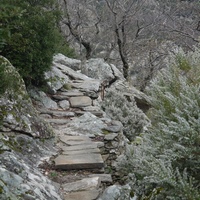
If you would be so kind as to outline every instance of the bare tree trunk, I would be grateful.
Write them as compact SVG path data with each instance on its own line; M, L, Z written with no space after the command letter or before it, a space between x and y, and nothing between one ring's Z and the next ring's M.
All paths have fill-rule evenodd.
M116 27L115 31L117 39L118 49L119 47L119 52L123 65L123 74L125 79L129 78L128 77L129 69L128 59L126 55L124 47L126 47L123 45L125 45L121 38L120 37L119 28ZM121 33L124 34L124 32Z
M86 57L85 55L86 59L92 58L91 57L92 50L91 43L87 41L86 41L78 31L79 24L73 27L70 15L69 14L67 3L67 1L66 0L62 0L64 1L65 8L65 12L67 20L64 20L63 23L68 27L71 34L81 45L85 48L86 52Z

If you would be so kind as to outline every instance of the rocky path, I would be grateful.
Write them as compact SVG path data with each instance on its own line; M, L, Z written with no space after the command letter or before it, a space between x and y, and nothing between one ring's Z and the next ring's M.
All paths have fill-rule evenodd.
M52 180L61 184L61 192L63 195L63 199L70 200L93 200L97 199L102 200L101 195L106 187L118 182L115 162L116 158L124 152L125 146L125 140L122 131L123 126L121 122L110 119L101 108L100 103L104 95L104 84L114 83L119 78L123 83L123 76L114 66L106 64L101 60L97 60L96 64L91 60L92 67L87 62L84 69L92 74L93 79L79 72L81 65L75 60L70 64L71 60L69 60L65 57L58 55L54 60L52 69L47 75L49 94L34 89L29 91L34 103L40 115L53 127L57 140L56 146L58 153L53 159L54 166L52 171L47 173L51 175Z
M112 101L118 101L118 94L123 97L124 103L137 100L137 104L144 108L146 97L134 88L130 88L124 79L122 74L114 65L106 63L103 59L92 59L82 62L78 60L68 58L61 54L57 54L53 59L52 67L50 71L45 73L45 78L47 82L46 88L41 89L33 87L28 89L28 94L22 80L19 78L20 89L12 91L14 95L3 96L0 100L0 109L3 114L3 125L1 125L0 136L0 199L18 199L18 197L25 199L56 200L80 200L113 200L117 199L130 200L130 186L123 186L123 182L117 169L117 159L124 154L127 142L129 142L122 132L123 127L121 122L112 119L101 109L101 102L104 101L105 107L118 110L115 106L112 108ZM11 71L15 68L10 65ZM13 77L18 77L15 73ZM30 96L31 100L26 97ZM45 121L51 125L50 127ZM55 138L51 137L55 134Z
M54 173L61 177L57 179L61 186L64 199L69 200L79 200L80 198L83 200L92 200L97 199L105 185L110 185L112 182L111 174L105 173L105 163L106 155L102 156L102 152L100 148L104 147L103 133L99 133L104 129L107 133L112 129L119 129L116 132L122 128L120 124L111 124L112 120L103 118L103 113L97 106L93 106L93 101L90 97L85 95L77 89L72 89L71 91L65 92L60 91L48 97L57 104L61 106L56 109L46 108L38 108L39 113L46 121L50 123L56 133L58 154L54 157ZM88 129L92 130L87 131Z

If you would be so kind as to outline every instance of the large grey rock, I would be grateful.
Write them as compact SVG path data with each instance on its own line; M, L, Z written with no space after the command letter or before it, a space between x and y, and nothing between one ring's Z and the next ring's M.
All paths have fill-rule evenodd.
M121 80L117 81L113 84L111 86L109 89L109 90L116 91L118 93L120 93L126 97L129 102L131 98L135 98L134 99L138 107L139 108L143 111L145 112L150 108L149 101L149 97L145 94L134 87L129 86L129 85L126 81L122 81Z
M98 135L102 135L102 130L104 130L107 126L107 125L103 120L103 119L97 117L89 112L86 112L85 114L77 118L73 118L75 119L69 123L68 126L75 130L81 130L82 133L88 135L93 136Z
M35 200L33 199L48 200L62 200L58 192L58 189L56 185L40 172L37 166L40 161L44 157L48 157L52 154L56 154L52 147L53 143L49 141L48 142L44 141L42 142L26 135L18 135L15 133L0 133L0 147L1 143L8 147L10 150L1 150L0 161L0 199L4 200L11 199L11 200L20 199Z
M79 181L63 184L63 189L68 192L78 191L89 190L94 189L98 189L98 188L100 185L100 178L98 177L94 177L90 178L85 178Z
M100 81L98 80L85 80L83 81L74 81L71 85L76 88L83 90L81 91L92 92L98 92L100 87Z
M9 63L9 61L2 57L1 58L1 62L4 63L5 67L7 68L7 72L9 76L15 80L15 84L11 87L1 96L0 97L0 118L2 121L2 126L0 126L1 131L10 131L12 130L18 132L22 132L33 136L34 137L50 137L54 134L53 133L50 127L38 114L33 106L28 94L24 83L22 79L15 68Z
M59 53L60 54L56 54L53 58L53 61L60 64L67 66L73 69L74 70L80 70L81 62L80 60L69 58L65 56L64 55Z
M101 182L108 183L112 183L113 182L111 174L90 174L89 177L99 177L101 181Z
M90 98L87 96L79 96L77 97L71 97L69 100L71 107L83 107L90 106L92 105L92 101L91 98Z
M49 109L58 109L58 106L56 102L54 101L49 97L42 91L39 91L39 90L35 88L31 88L30 90L29 88L29 94L32 98L33 99L37 102L35 103L38 103L39 106L42 106Z
M63 110L69 109L70 106L69 101L65 100L61 100L63 101L59 101L58 104Z
M105 189L105 190L100 198L97 199L99 200L131 200L130 193L131 189L130 186L126 185L126 186L113 185L109 187Z
M112 122L108 124L108 126L104 129L110 132L112 132L116 133L122 131L123 127L122 123L119 121L113 120Z
M68 76L72 79L79 80L92 80L92 78L89 78L89 77L85 75L75 71L69 67L68 67L65 65L54 62L53 61L53 66L54 66L61 70L62 72L63 73Z
M45 79L46 79L49 90L50 93L55 94L57 91L58 90L63 87L63 85L67 83L69 81L69 77L64 74L57 68L53 66L50 71L46 72L45 75Z
M101 80L101 82L105 81L109 83L116 79L124 79L123 76L123 75L114 65L106 63L102 58L93 58L88 60L82 65L81 72L83 73L90 77Z

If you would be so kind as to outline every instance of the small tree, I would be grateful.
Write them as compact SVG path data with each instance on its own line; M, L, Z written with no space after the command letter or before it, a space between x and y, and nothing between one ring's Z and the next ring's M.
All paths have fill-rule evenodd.
M50 69L50 66L52 61L53 55L57 50L57 44L60 44L61 39L62 39L58 29L57 24L60 18L60 14L57 10L56 1L54 0L43 0L39 1L21 0L12 1L10 0L2 0L0 3L0 22L2 26L0 30L1 33L4 33L4 38L0 41L1 47L1 55L5 56L19 71L19 72L24 79L27 85L31 83L38 85L43 83L44 72Z

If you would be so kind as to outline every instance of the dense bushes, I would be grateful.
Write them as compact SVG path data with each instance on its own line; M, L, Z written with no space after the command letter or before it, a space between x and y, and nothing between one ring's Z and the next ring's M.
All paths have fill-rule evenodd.
M133 97L129 96L127 100L126 94L122 92L124 91L119 91L112 89L108 89L106 92L106 97L103 102L102 100L102 105L101 105L103 109L111 118L119 121L123 123L124 129L123 127L123 132L127 138L131 141L140 133L144 130L142 129L149 124L149 121L145 114L138 108L135 101Z
M62 37L57 27L59 20L60 14L57 9L55 0L42 0L38 1L22 0L1 0L0 5L0 22L1 26L0 31L1 36L0 43L0 50L1 54L5 57L17 68L27 84L32 83L38 85L43 82L43 77L44 72L48 70L52 61L53 54L57 52L63 42ZM65 49L70 49L67 45ZM71 53L70 51L66 51Z
M132 145L127 148L127 153L122 159L120 167L123 173L128 174L132 179L132 186L133 190L139 199L145 200L156 199L161 200L165 199L176 200L200 200L200 189L199 187L200 177L199 173L200 169L200 156L199 152L200 142L200 69L200 50L196 49L194 53L185 54L182 52L177 56L172 56L169 63L169 67L158 74L157 78L153 80L148 92L151 98L151 102L152 108L149 113L149 116L152 121L152 125L147 132L142 135L141 145Z

